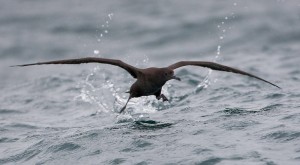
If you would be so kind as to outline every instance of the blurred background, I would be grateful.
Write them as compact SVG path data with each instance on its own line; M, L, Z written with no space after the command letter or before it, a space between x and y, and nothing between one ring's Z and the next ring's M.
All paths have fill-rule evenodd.
M69 164L73 163L102 164L236 164L298 164L300 159L300 131L299 94L300 70L300 0L253 0L249 1L235 0L220 1L176 0L109 0L75 0L69 1L53 0L49 1L31 0L0 0L0 164ZM170 81L162 90L172 102L164 104L153 97L134 99L128 105L128 114L118 115L117 113L127 100L126 92L134 81L127 72L114 66L94 64L64 66L60 65L36 66L12 69L11 65L71 58L79 58L88 56L120 59L134 66L145 68L151 66L161 67L169 65L180 60L197 60L214 61L252 73L270 81L284 88L279 90L267 84L250 78L228 73L211 71L205 68L189 67L178 70L176 74L182 78L181 82Z

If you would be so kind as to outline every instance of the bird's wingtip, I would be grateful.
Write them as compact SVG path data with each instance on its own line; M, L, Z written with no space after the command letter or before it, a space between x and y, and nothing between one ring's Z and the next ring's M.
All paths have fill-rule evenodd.
M283 89L281 87L272 83L271 85L279 89Z
M9 67L23 67L31 65L32 64L24 64L22 65L13 65Z
M270 83L270 84L278 88L279 89L283 89L281 87L273 83L268 82Z

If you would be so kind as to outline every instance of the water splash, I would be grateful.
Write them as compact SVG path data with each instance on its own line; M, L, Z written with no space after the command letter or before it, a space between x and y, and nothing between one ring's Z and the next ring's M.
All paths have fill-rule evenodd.
M77 85L81 88L80 93L79 95L75 97L75 101L76 100L80 99L81 101L89 103L95 105L100 109L103 111L107 112L110 110L105 102L99 102L99 100L103 99L103 94L102 96L95 93L101 92L99 88L95 86L92 79L100 69L100 67L98 66L93 69L91 73L86 76L85 80L84 80ZM99 111L95 112L98 113Z
M123 99L122 95L118 95L117 92L121 90L119 88L115 88L114 84L108 80L107 81L108 77L105 73L101 75L99 73L101 69L98 65L97 67L93 68L91 71L82 82L78 84L79 88L81 88L81 92L80 92L79 96L75 97L76 100L80 99L81 101L89 103L97 106L99 108L98 109L97 113L102 111L105 112L114 111L114 109L112 110L110 105L106 104L106 102L109 102L110 98L114 98L118 101ZM100 26L96 31L98 33L96 36L96 41L100 44L102 40L109 32L109 27L110 21L112 21L114 14L110 12L105 19L105 23ZM95 48L92 53L96 56L101 57L101 52L99 49ZM102 86L98 86L95 84L102 84ZM104 82L98 82L102 80Z
M212 69L209 69L207 74L204 79L200 82L196 88L195 92L197 93L199 91L204 88L205 89L206 87L207 89L210 84L211 84L210 80L210 76L212 73Z
M107 113L112 112L119 112L120 110L125 104L128 98L128 94L124 91L128 91L128 87L132 84L134 80L130 81L126 80L131 76L124 72L124 77L116 76L112 76L114 72L111 72L98 66L91 70L91 71L82 82L77 85L81 88L80 93L75 99L97 106L97 110L96 114L103 112ZM131 99L127 106L126 112L130 112L126 115L136 114L136 113L140 114L144 114L153 113L157 111L157 107L154 105L158 102L155 97L144 97L133 99ZM140 59L134 62L136 66L143 66L149 64L149 57L145 55ZM114 82L117 82L119 78L121 79L125 78L125 80L129 82L121 85L126 85L126 89L119 85L115 85ZM120 122L125 121L129 121L133 120L132 117L128 117L124 116L117 120ZM164 87L163 92L168 95L167 90ZM95 53L99 50L95 50L94 54ZM137 119L141 117L138 115Z
M100 33L96 35L96 41L99 43L101 43L102 39L105 35L109 33L109 29L108 29L110 25L110 21L114 20L113 19L114 13L110 13L110 15L109 13L105 19L105 24L103 24L95 31L98 33ZM99 55L99 53L95 53L95 52L94 50L94 55Z
M232 27L226 23L231 19L234 19L235 17L235 13L233 12L231 12L230 16L225 16L217 26L217 28L219 31L219 37L218 35L219 42L218 40L219 44L217 46L216 54L213 61L216 62L220 59L222 44L223 43L225 38L228 31L232 30ZM212 71L210 68L207 74L203 80L204 81L200 82L195 91L196 93L202 89L205 88L209 88L207 87L211 84L210 77L212 73ZM214 82L212 83L216 83L217 81L217 79L216 79L212 81ZM234 6L237 6L237 2L233 3Z

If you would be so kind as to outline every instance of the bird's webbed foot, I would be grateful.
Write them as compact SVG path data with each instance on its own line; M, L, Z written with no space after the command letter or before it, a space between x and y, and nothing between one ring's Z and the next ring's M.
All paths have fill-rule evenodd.
M159 100L162 98L163 100L163 102L168 101L169 101L167 97L163 94L160 94L160 95L156 97L158 101Z

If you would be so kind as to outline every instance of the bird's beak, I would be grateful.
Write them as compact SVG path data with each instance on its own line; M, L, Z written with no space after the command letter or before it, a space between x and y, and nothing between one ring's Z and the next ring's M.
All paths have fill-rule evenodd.
M181 81L181 79L179 77L173 76L172 79L177 79L175 80Z

